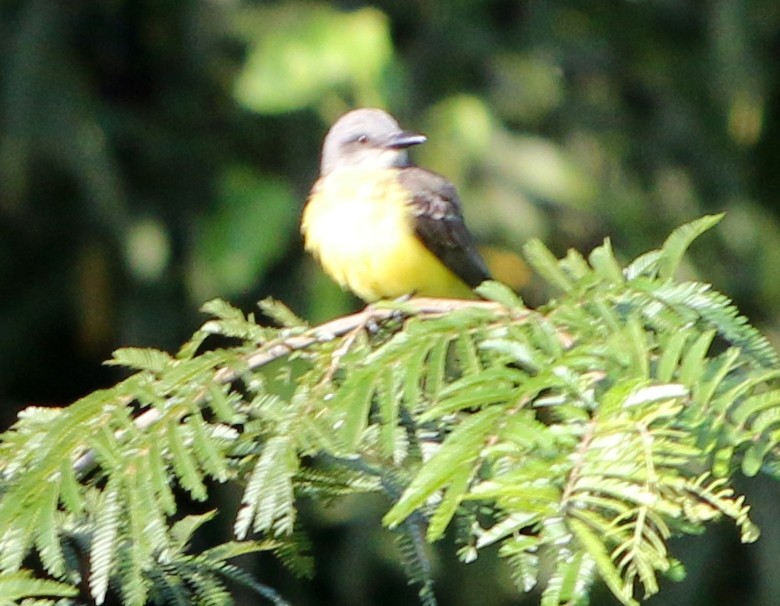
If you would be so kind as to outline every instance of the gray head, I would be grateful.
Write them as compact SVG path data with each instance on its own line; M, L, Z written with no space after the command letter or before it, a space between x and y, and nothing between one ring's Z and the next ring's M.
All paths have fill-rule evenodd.
M396 120L381 109L358 109L349 112L340 117L331 128L326 136L323 146L321 164L321 176L340 168L388 168L408 165L407 147L426 142L426 137L418 133L402 131Z

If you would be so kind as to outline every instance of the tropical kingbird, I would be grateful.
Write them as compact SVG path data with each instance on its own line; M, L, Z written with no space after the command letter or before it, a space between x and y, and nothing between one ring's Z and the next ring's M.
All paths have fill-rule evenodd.
M301 228L307 249L318 259L325 271L338 283L366 301L410 295L474 298L472 289L491 276L466 226L455 187L442 176L416 166L409 161L407 148L427 141L423 134L403 131L393 117L380 109L356 109L342 116L329 130L323 145L320 175L313 187L303 213Z

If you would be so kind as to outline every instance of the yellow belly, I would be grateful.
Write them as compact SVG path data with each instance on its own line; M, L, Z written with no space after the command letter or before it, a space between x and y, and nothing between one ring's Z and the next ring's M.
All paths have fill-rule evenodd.
M414 235L413 217L409 212L407 191L399 185L396 179L397 170L340 169L317 182L303 213L301 228L305 241L305 248L317 258L326 272L343 287L347 288L366 301L397 297L407 294L444 297L474 297L472 290L436 258Z

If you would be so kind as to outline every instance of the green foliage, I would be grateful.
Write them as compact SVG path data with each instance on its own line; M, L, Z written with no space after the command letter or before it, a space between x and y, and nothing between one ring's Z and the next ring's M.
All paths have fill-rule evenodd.
M113 591L128 605L229 603L229 583L242 583L273 604L285 604L275 590L257 582L229 559L268 550L299 575L312 572L298 513L302 497L324 504L347 495L382 492L389 502L382 522L398 536L399 556L425 605L435 605L429 546L455 527L462 561L472 561L494 544L521 592L541 585L543 606L584 602L598 578L627 606L659 591L658 574L680 579L682 566L669 552L669 537L700 532L715 519L731 520L747 543L759 536L744 499L731 484L734 471L776 473L780 426L780 365L776 353L725 297L703 284L672 279L690 242L720 219L707 216L674 232L662 246L621 269L607 241L586 259L574 251L558 262L537 240L527 245L527 259L563 294L533 311L499 283L484 284L480 292L491 302L403 302L381 305L361 315L310 329L279 303L263 301L262 310L283 327L267 329L221 300L204 306L213 317L174 355L147 349L119 349L111 362L136 371L113 388L97 391L62 410L28 408L0 443L0 590L3 603L72 597L84 586L98 605ZM244 492L232 517L235 540L194 553L191 539L215 514L183 515L182 496L193 504L210 500L214 483L238 483ZM37 578L29 567L30 555L36 553L42 569ZM208 347L214 334L228 340L230 346Z
M245 8L237 21L239 34L250 43L249 56L235 84L235 96L239 103L259 112L278 113L322 103L322 99L336 99L335 91L343 90L355 96L356 105L371 105L381 101L374 89L394 54L386 14L372 8L363 8L346 14L326 5L312 5L303 12L283 8L274 10Z
M200 219L198 226L194 265L189 284L194 294L202 300L211 297L216 293L233 294L240 292L255 276L264 274L272 264L277 262L283 251L290 234L296 229L297 217L290 212L297 202L287 183L279 180L260 176L251 169L243 166L233 168L222 177L219 187L217 207L207 216ZM258 224L265 227L262 237L258 237L257 228Z

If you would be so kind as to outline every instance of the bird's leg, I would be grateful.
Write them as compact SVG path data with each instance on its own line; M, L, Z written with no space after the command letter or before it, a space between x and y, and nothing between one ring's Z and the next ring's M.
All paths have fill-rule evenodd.
M366 317L364 325L365 329L372 335L377 335L381 327L380 322L394 322L402 323L407 314L398 309L389 309L385 307L379 307L372 303L368 303L364 311ZM408 293L396 298L392 300L394 304L402 304L408 302L414 295L414 293Z

